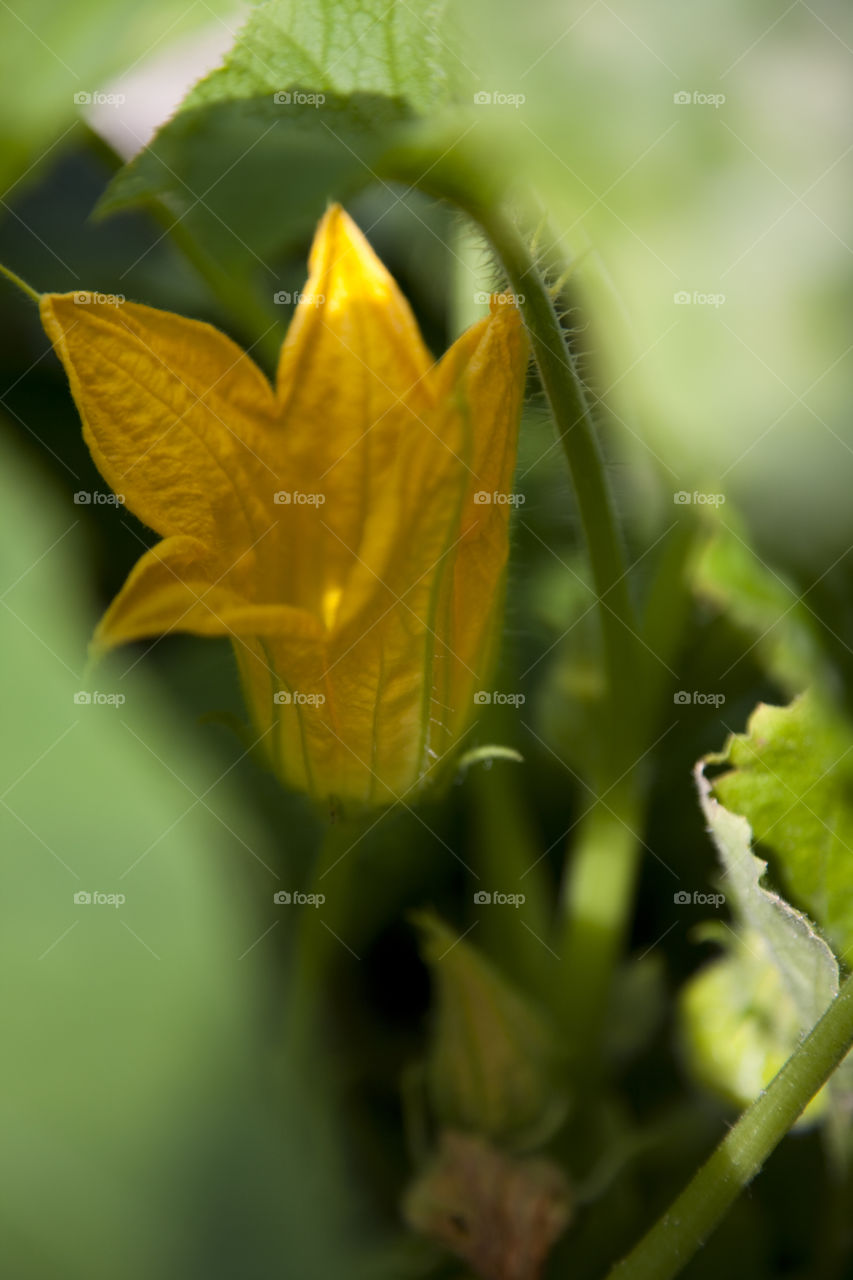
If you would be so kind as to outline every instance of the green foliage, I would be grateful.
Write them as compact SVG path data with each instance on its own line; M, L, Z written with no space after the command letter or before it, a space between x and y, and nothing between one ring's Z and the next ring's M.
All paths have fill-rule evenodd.
M292 85L344 95L368 93L406 99L419 113L440 105L448 90L447 46L442 37L446 0L429 0L417 7L395 0L321 0L309 6L297 0L266 0L254 8L222 67L191 90L184 105L187 109L220 101L232 101L288 89Z
M787 896L815 921L839 957L846 958L853 943L853 738L849 725L837 712L814 694L805 694L786 707L759 706L751 718L745 734L732 736L724 753L710 760L729 768L713 782L715 795L726 808L745 817L757 842L768 851L772 873Z
M197 243L217 262L254 270L267 265L267 259L279 250L292 248L308 235L330 199L348 200L373 180L386 148L412 114L405 100L361 92L345 95L326 90L322 109L303 102L276 103L272 93L233 101L217 101L180 111L158 134L154 141L116 177L98 208L102 214L152 199L164 199ZM311 92L291 82L290 96ZM247 202L246 189L254 194Z
M419 913L416 918L421 937L421 950L433 979L433 1021L426 1067L427 1090L432 1110L439 1125L483 1134L518 1151L544 1143L557 1130L565 1117L567 1098L559 1083L559 1056L553 1030L535 1008L465 940L461 939L431 914Z
M260 1031L267 956L252 947L267 927L256 905L268 902L276 855L262 826L227 783L208 793L221 770L140 667L82 671L92 623L78 506L7 449L0 484L0 638L4 655L0 683L5 729L0 746L0 842L4 851L0 900L0 966L7 977L0 1114L4 1137L0 1159L0 1220L7 1270L27 1280L58 1274L71 1280L146 1279L153 1274L210 1275L202 1241L221 1204L245 1199L256 1206L227 1242L238 1271L246 1249L269 1270L284 1227L298 1274L319 1277L336 1271L341 1258L317 1228L318 1206L294 1203L291 1186L323 1186L323 1215L336 1212L318 1099L302 1096L306 1082L277 1073L274 1097L267 1092L263 1062L269 1050ZM280 1140L279 1091L288 1097L303 1129L298 1177Z
M838 991L838 965L831 951L804 916L762 882L768 865L752 852L752 833L748 820L715 800L701 762L695 772L701 806L723 866L722 886L733 915L735 930L714 931L724 946L725 955L708 966L689 982L682 999L688 1055L696 1077L742 1107L762 1091L828 1006ZM804 1118L809 1121L821 1107L811 1106Z
M746 532L730 521L726 524L719 523L711 535L705 539L695 559L692 576L695 591L723 611L733 623L754 637L754 645L760 659L770 675L792 694L800 692L806 684L817 681L827 690L834 686L835 678L820 645L816 618L790 581L760 558L749 544Z
M736 935L718 937L726 954L707 965L684 986L680 1001L683 1039L687 1061L694 1078L711 1092L720 1096L731 1108L743 1109L763 1092L796 1047L809 1024L805 1025L767 942L761 934L743 927ZM826 1113L826 1098L823 1092L814 1098L799 1121L800 1126L809 1126Z
M224 65L191 90L175 117L161 128L153 141L115 179L98 208L103 213L155 198L164 200L194 238L216 261L256 269L272 254L304 240L330 199L346 200L378 178L384 156L399 144L405 129L424 111L441 105L450 90L441 31L444 0L417 7L395 2L301 4L296 0L268 0L253 10Z
M702 809L722 862L725 891L739 926L760 938L779 973L797 1011L803 1029L809 1029L824 1011L838 990L838 965L827 944L815 931L805 916L762 883L768 865L752 852L753 834L748 820L741 815L745 810L752 811L748 781L738 792L737 812L732 812L714 798L701 763L695 774ZM724 793L734 808L734 798L724 779L718 779L713 788ZM710 757L711 762L719 763L720 757Z

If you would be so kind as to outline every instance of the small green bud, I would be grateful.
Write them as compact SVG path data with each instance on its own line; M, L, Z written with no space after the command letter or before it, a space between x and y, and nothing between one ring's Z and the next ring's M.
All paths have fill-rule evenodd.
M546 1143L561 1125L567 1111L567 1096L560 1082L559 1056L551 1029L539 1011L489 964L470 943L460 939L433 915L421 912L416 918L421 937L421 950L433 980L433 1014L431 1043L426 1062L426 1089L433 1113L441 1126L483 1134L517 1151Z

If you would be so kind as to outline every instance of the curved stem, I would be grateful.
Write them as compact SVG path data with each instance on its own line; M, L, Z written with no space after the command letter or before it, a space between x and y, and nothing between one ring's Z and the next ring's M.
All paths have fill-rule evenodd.
M600 1053L614 971L619 962L633 904L641 842L635 831L641 809L635 776L644 655L637 642L637 631L622 543L588 399L548 289L525 241L502 209L470 209L494 245L522 309L539 372L569 467L587 544L598 603L607 692L600 739L609 748L599 781L599 797L582 825L581 836L564 876L558 938L567 995L563 1012L584 1055L574 1064L579 1083L592 1089L599 1078ZM614 791L608 803L602 800L612 782Z
M10 269L0 264L0 273L27 296L38 305L40 301L40 294L23 280L23 279Z
M614 725L621 724L620 742L625 740L625 722L631 721L632 693L636 691L634 675L637 653L634 642L636 626L628 585L628 569L587 395L565 336L550 293L525 240L504 210L477 205L467 210L479 222L498 253L524 316L538 369L572 477L597 595L611 713Z
M720 1221L809 1103L837 1068L853 1044L853 978L852 974L816 1026L790 1057L763 1094L744 1113L690 1183L632 1252L612 1269L608 1280L670 1280L680 1272Z

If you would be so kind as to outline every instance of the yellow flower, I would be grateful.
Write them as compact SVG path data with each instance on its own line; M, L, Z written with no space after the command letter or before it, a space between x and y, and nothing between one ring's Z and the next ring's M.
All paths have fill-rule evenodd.
M100 649L172 631L231 638L253 724L280 779L317 797L367 804L388 804L415 789L459 741L472 721L476 693L488 675L502 605L512 478L527 349L518 311L509 298L492 298L491 314L464 333L439 362L433 363L404 297L352 221L335 205L318 227L310 258L310 276L283 345L274 388L248 355L214 327L170 313L91 295L45 295L41 300L42 321L65 367L92 457L105 480L139 518L163 538L138 561L98 628L94 644Z

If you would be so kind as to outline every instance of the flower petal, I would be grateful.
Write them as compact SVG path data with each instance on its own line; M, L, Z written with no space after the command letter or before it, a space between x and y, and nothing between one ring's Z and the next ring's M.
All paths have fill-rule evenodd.
M473 694L490 670L509 545L509 503L493 499L510 495L527 352L526 338L517 309L508 303L495 303L493 313L458 339L431 376L437 408L409 425L382 503L369 516L358 563L352 571L329 644L331 659L329 684L349 716L346 739L374 771L369 800L374 803L403 792L455 743L473 716ZM489 503L476 499L488 492Z
M443 583L444 596L435 625L445 644L444 678L436 680L436 695L446 710L444 740L452 743L470 719L474 693L490 674L503 602L503 584L508 557L512 486L528 352L527 338L516 306L505 299L493 299L490 317L478 332L476 327L451 348L439 369L439 384L445 375L457 376L458 346L469 355L458 387L473 426L471 433L472 448L458 542L451 574Z
M274 470L265 459L264 427L273 419L273 390L253 361L223 334L206 324L133 303L98 302L93 295L51 294L41 298L41 319L67 372L87 442L100 473L140 519L164 536L183 534L199 538L213 550L232 556L253 544L270 524L267 507L256 495L270 496L279 485Z
M291 488L323 496L320 527L309 505L287 512L291 538L301 549L289 568L288 598L321 614L328 599L344 591L370 510L385 507L387 479L394 470L399 443L413 421L428 411L431 400L427 375L432 363L406 300L355 224L338 206L331 207L320 224L311 253L310 277L284 343L279 369L278 389L282 426L280 469Z
M322 628L314 617L284 605L259 605L249 602L228 583L228 575L221 574L217 558L197 539L186 536L174 536L161 541L141 557L99 624L94 637L94 648L104 650L124 643L177 631L207 636L228 635L238 644L243 637L270 636L305 641L315 645L322 639Z

